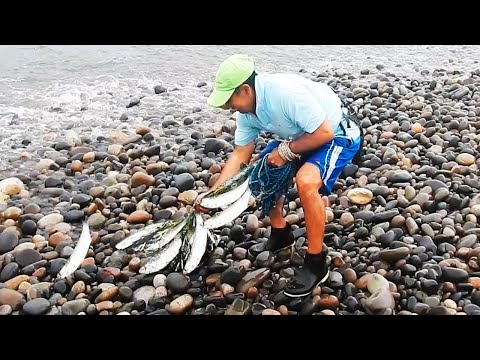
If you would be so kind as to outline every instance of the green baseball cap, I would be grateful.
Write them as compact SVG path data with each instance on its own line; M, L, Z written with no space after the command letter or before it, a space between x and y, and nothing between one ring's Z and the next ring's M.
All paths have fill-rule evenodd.
M221 107L230 99L236 88L245 82L255 70L254 59L248 55L240 54L236 54L231 56L222 62L216 74L214 89L207 101L208 104L215 107Z

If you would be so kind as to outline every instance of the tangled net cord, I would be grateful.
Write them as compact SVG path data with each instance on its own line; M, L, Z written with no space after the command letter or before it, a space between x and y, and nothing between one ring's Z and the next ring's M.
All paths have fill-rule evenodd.
M265 152L259 161L257 161L253 166L249 179L249 188L254 196L262 200L262 209L265 215L268 215L278 199L283 195L287 194L289 186L292 180L295 169L292 163L289 162L281 167L272 167L267 164L268 157Z

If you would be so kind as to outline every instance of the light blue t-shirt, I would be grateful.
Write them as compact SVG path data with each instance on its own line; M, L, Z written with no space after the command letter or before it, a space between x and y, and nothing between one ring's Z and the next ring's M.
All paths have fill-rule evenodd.
M277 135L283 139L295 139L306 133L312 133L327 119L334 130L335 136L345 137L343 131L339 125L342 118L342 109L340 99L328 85L312 81L297 74L258 74L255 81L256 103L256 115L250 113L244 114L238 113L237 117L235 137L235 145L244 146L257 138L260 131L267 131ZM356 140L360 135L360 131L357 126L352 126L348 131L346 137Z

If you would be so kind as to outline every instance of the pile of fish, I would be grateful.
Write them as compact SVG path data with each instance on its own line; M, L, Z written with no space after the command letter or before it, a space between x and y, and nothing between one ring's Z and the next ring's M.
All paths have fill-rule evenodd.
M149 274L161 271L169 266L174 271L179 271L188 274L195 270L199 265L206 251L213 248L218 244L219 236L215 235L212 230L217 229L233 221L249 207L250 198L252 197L262 200L267 194L265 190L253 191L251 187L256 187L252 179L256 179L255 184L264 175L269 179L269 171L265 165L265 158L253 165L242 166L240 171L222 185L199 198L198 203L203 208L220 210L204 221L202 213L192 209L183 220L170 220L149 225L142 229L128 236L116 245L117 249L129 252L143 252L147 260L138 272L145 274ZM65 277L73 273L85 258L91 242L88 226L85 221L80 238L72 255L59 273L59 277Z
M139 273L148 274L160 271L170 265L173 271L181 271L187 274L193 271L199 264L208 246L217 245L216 237L212 232L205 228L201 213L192 210L183 220L171 220L150 225L139 231L129 236L116 245L116 248L121 250L139 252L144 252L147 262L140 268Z
M169 266L175 271L181 271L186 274L190 273L197 268L208 248L212 248L218 244L218 237L212 231L234 220L244 211L248 208L251 192L248 186L248 176L252 168L247 166L217 189L209 192L199 200L199 205L204 208L213 209L224 209L204 221L201 213L192 209L183 220L172 220L150 225L132 235L129 236L116 245L116 249L138 252L144 252L147 260L140 269L139 273L148 274L158 272Z

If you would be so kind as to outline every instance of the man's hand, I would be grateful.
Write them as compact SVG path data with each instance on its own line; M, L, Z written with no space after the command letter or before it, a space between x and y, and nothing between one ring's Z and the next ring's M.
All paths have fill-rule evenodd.
M259 154L254 154L253 156L252 154L251 161L250 159L249 165L251 165L255 163L255 162L259 160L260 156Z
M268 154L268 158L267 162L270 166L275 167L279 167L283 166L288 162L285 160L279 155L277 147L276 149L272 150L272 152Z

